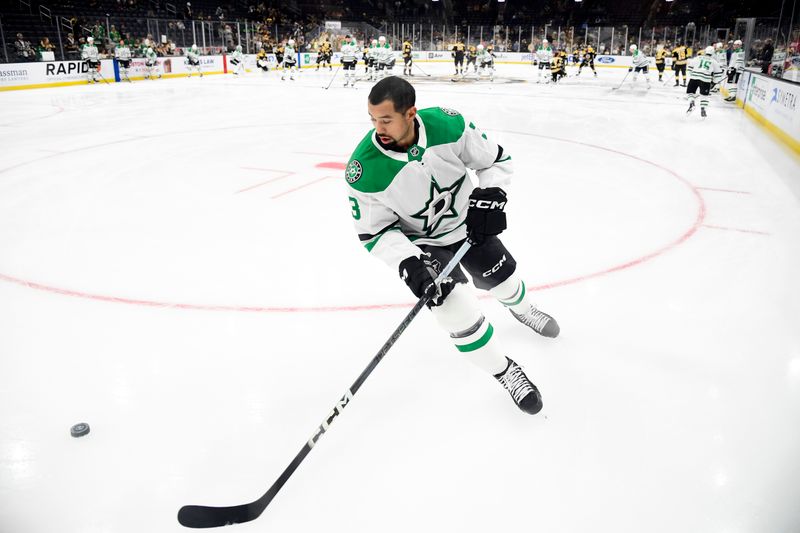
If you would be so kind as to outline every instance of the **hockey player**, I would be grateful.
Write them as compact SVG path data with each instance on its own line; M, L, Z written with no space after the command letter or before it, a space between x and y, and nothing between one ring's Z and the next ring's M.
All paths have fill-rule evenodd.
M282 71L285 51L284 43L278 43L274 50L276 58L276 68L281 69Z
M89 36L86 41L86 42L81 51L81 57L87 66L88 83L92 83L99 82L99 75L100 61L98 48L94 45L94 41L93 37Z
M553 49L551 48L547 39L543 39L542 43L538 48L536 52L536 59L538 62L538 72L537 83L541 83L542 72L545 71L545 81L548 81L547 73L551 71L551 63L553 56Z
M638 48L636 44L631 44L629 48L632 55L632 66L630 67L628 72L633 71L633 77L632 82L635 84L639 73L642 72L647 85L647 89L651 89L648 73L648 68L649 58L642 52Z
M203 75L200 65L200 56L197 45L193 44L191 47L186 50L186 64L188 73L187 77L191 77L193 70L197 72L202 79Z
M377 39L373 39L370 44L371 45L365 49L365 62L367 79L371 80L375 79L377 66L378 44Z
M472 65L473 67L473 72L477 74L477 66L476 62L477 56L477 49L474 45L470 45L467 49L466 56L467 60L467 64L466 69L468 73L469 66Z
M663 83L663 76L665 69L666 61L666 57L668 53L663 44L658 44L655 56L655 63L658 73L658 81Z
M233 75L237 76L245 72L244 60L244 56L241 45L237 45L233 53L231 54L229 62L233 67L232 70Z
M130 49L123 40L120 40L114 51L117 62L119 67L119 71L121 75L126 81L131 82L127 72L130 68L132 55Z
M261 45L256 55L256 66L261 69L263 73L267 73L269 71L269 67L268 56L266 50Z
M358 46L356 40L347 34L341 46L341 56L342 68L344 72L345 81L344 86L346 87L350 86L354 88L355 80Z
M467 278L459 265L438 287L431 286L434 279L468 237L474 243L461 262L477 288L488 292L509 310L516 319L544 337L556 337L560 330L555 320L534 305L522 279L516 272L516 261L497 236L506 228L505 206L507 199L504 189L512 175L511 156L455 110L435 107L416 110L414 88L402 77L390 77L377 83L370 92L367 107L375 129L369 132L354 151L345 172L351 211L357 233L366 250L396 271L418 299L436 290L428 305L439 326L448 333L457 350L468 360L498 380L521 410L532 415L542 409L541 395L522 370L503 350L474 293L466 286ZM474 189L466 168L475 169L478 187Z
M489 50L484 48L482 44L477 45L477 61L480 67L479 78L487 74L488 73L489 80L493 82L494 66L494 54Z
M451 56L454 60L455 71L455 75L463 75L463 66L466 48L463 42L457 41L451 48Z
M154 79L154 73L159 80L162 76L158 66L157 55L155 51L152 47L148 47L145 51L144 58L145 56L145 79Z
M717 42L714 46L714 58L723 70L727 68L728 60L727 53L724 46L722 42ZM720 82L713 85L711 91L713 93L719 92L721 86L724 82L724 78Z
M332 70L331 60L332 56L332 46L327 37L325 39L320 45L319 52L317 58L316 70L318 71L320 67L321 63L323 67L327 64L329 71Z
M579 67L578 72L576 75L580 75L582 69L586 66L590 67L593 72L595 77L597 77L597 73L595 69L594 62L595 56L596 58L596 53L592 46L588 46L588 48L583 52L583 56Z
M383 79L387 74L391 75L391 71L395 63L395 59L391 49L391 47L387 41L385 36L379 36L376 54L376 66L378 73L378 79Z
M700 101L701 117L705 119L707 115L706 109L708 105L710 89L712 85L722 80L724 75L722 69L714 57L714 48L710 46L705 49L705 55L699 55L691 60L688 66L689 80L687 88L687 96L690 101L689 107L686 112L688 116L693 110L695 106L696 93L699 89L700 95Z
M737 86L739 78L745 66L745 56L742 47L742 41L738 39L734 41L734 47L728 63L727 78L727 84L730 85L729 95L724 101L732 102L736 100Z
M679 74L682 81L682 86L686 87L686 76L687 54L686 48L683 44L679 44L672 52L673 61L672 66L673 70L675 73L675 86L679 86Z
M404 69L403 74L409 76L413 76L412 68L413 66L413 58L412 54L413 46L410 41L406 40L403 44L402 51L402 55L404 63Z
M294 81L294 75L297 68L297 55L295 47L295 42L293 39L289 39L284 48L283 67L283 71L280 79L284 82L287 69L290 75L290 80Z

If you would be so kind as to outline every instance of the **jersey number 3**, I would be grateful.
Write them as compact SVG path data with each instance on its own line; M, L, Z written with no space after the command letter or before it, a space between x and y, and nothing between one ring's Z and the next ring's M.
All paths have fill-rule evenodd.
M351 205L352 215L355 220L359 220L361 217L361 213L359 205L357 199L353 197L349 197L349 198Z

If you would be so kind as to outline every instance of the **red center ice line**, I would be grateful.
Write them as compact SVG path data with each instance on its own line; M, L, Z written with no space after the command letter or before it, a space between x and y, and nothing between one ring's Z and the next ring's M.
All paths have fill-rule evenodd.
M412 307L413 303L406 302L402 303L377 304L342 306L311 306L305 307L214 305L216 304L196 304L134 299L89 293L56 287L25 280L0 273L0 280L34 289L61 295L105 302L161 308L173 308L191 310L270 313L327 312L362 311ZM539 138L583 146L630 158L661 170L679 181L691 190L697 202L697 213L693 224L677 238L654 251L624 263L599 271L566 279L528 287L529 290L544 290L571 284L630 268L663 254L688 240L703 224L706 214L706 206L698 188L672 170L654 162L617 150L574 140L524 132L493 130L504 133ZM344 168L343 163L321 163L335 166L321 168ZM327 176L312 183L330 178Z

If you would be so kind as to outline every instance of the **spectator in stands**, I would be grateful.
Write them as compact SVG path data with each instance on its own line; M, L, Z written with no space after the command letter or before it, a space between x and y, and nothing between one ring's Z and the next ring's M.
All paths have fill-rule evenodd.
M25 40L22 33L17 33L15 42L14 43L15 48L17 57L19 61L35 61L35 53L31 47L30 41Z
M68 58L73 59L79 56L78 43L75 39L73 33L68 33L64 44L66 53Z
M192 11L191 2L186 2L183 13L184 19L188 19L186 20L192 19Z
M774 46L771 39L767 39L761 51L760 59L762 63L761 64L761 69L762 73L767 74L772 61L772 58L774 54Z
M44 56L42 54L45 52L54 52L55 47L50 41L48 37L43 37L40 41L39 48L38 46L38 51L40 59L44 60Z
M109 32L109 39L112 44L115 45L120 42L121 36L119 32L116 28L115 25L111 25Z

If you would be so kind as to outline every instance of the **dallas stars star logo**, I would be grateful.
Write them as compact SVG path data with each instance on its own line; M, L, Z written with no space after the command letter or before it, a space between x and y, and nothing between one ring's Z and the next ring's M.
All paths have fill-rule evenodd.
M430 194L424 208L410 216L416 218L423 220L423 230L427 235L431 235L446 219L458 218L459 214L453 206L455 198L463 183L466 176L462 176L459 180L449 187L441 188L433 177L431 177Z

